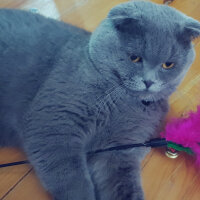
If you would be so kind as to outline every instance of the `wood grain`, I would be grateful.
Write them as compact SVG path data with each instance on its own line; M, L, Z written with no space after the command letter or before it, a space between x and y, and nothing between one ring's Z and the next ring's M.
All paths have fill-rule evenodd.
M29 170L30 169L29 166L18 166L16 167L12 167L4 168L0 169L0 199L4 199L3 198L13 187ZM15 149L11 149L5 148L0 150L0 164L6 163L23 160L25 157L23 153Z
M14 189L7 194L4 199L5 200L52 200L51 196L43 189L38 179L33 171L31 170L29 174L25 174L23 181L21 181L16 185Z
M151 152L142 163L142 177L146 200L200 200L200 170L196 169L194 163L194 159L182 153L179 158L172 160L166 157L164 153L165 149L151 150ZM0 0L0 7L5 8L17 8L29 10L31 8L37 8L40 14L67 22L83 28L92 32L113 6L126 1L124 0L117 0L113 1L103 0L35 0ZM12 167L4 169L0 169L0 200L51 200L49 193L45 192L31 167L28 165L22 165L24 166ZM180 117L186 115L187 111L194 110L199 103L200 99L200 38L194 41L197 56L195 61L181 85L174 94L170 97L170 111L167 118L168 120L174 116ZM170 5L200 21L200 0L175 0ZM25 155L20 151L12 149L2 149L0 152L0 163L17 161L25 158ZM163 3L163 0L155 0L152 2Z

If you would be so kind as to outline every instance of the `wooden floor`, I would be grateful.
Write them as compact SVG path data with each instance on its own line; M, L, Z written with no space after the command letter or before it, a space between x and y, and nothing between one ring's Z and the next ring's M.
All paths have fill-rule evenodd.
M186 155L182 155L178 158L174 160L167 158L164 153L165 149L161 149L157 150L153 150L144 161L142 167L142 174L143 184L145 192L146 200L200 200L200 175L199 170L195 168L193 158ZM127 2L123 0L42 0L0 0L0 7L27 9L37 8L40 13L50 17L63 20L88 30L92 31L107 14L110 8L122 2ZM31 166L27 165L22 166L12 167L0 169L0 200L50 200L51 198L43 189L33 171ZM200 100L200 40L194 41L196 47L197 57L192 67L184 81L175 94L171 98L171 107L168 119L174 116L183 116L188 110L195 109ZM170 5L199 20L200 20L200 0L176 0ZM22 152L20 152L15 149L2 149L0 152L0 163L4 163L21 160L25 158ZM161 3L164 1L162 0L154 0L154 2Z

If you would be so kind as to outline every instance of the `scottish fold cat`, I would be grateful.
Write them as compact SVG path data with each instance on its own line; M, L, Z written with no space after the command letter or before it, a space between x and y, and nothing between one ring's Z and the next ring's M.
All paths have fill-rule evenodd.
M52 194L54 200L144 200L140 177L140 164L149 149L141 147L129 150L106 152L87 156L86 152L118 145L144 142L156 136L162 121L168 109L168 98L180 83L194 59L195 55L191 41L200 35L200 23L170 7L142 1L136 2L132 1L118 5L111 10L106 18L92 34L88 32L73 26L24 11L4 9L0 9L0 125L1 135L0 140L1 146L12 146L22 148L33 166L44 188Z

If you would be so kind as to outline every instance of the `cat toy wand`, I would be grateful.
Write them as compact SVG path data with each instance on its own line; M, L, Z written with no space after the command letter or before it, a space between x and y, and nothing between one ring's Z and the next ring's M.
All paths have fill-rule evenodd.
M196 160L198 165L200 165L200 106L198 106L196 112L190 112L187 118L176 119L172 119L166 126L164 131L161 134L161 138L158 138L152 139L144 143L131 144L116 146L108 148L103 149L99 149L92 151L86 153L89 155L91 155L104 152L114 151L125 150L140 147L150 147L152 148L166 146L173 151L183 151L189 154L191 154L195 155L197 159ZM0 168L25 164L29 163L28 159L23 161L15 162L2 164L1 163Z
M172 149L172 154L174 149L178 151L184 151L191 154L193 152L188 148L184 148L183 146L175 144L176 143L166 141L166 139L164 138L156 138L151 140L150 140L144 143L139 143L131 144L116 146L108 148L102 149L98 149L94 151L91 151L87 152L87 155L92 155L104 152L114 151L125 150L140 147L149 147L153 148L166 146L170 149ZM22 161L14 162L2 164L0 164L0 168L8 167L13 166L25 164L29 164L29 162L28 160L24 160Z

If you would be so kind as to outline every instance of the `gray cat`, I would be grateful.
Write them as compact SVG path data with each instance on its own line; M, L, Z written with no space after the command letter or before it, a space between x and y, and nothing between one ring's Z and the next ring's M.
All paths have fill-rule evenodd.
M113 8L109 13L107 17L92 34L76 27L24 11L0 9L0 123L1 137L0 141L2 146L13 146L22 148L33 166L45 189L50 192L55 200L140 200L144 199L140 178L140 164L149 149L139 148L130 150L106 152L87 156L86 152L119 145L144 142L155 136L168 109L168 97L174 91L185 75L194 59L195 55L191 41L200 35L200 23L170 7L142 1L121 4Z

